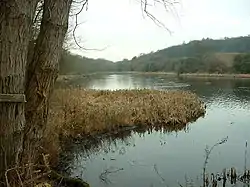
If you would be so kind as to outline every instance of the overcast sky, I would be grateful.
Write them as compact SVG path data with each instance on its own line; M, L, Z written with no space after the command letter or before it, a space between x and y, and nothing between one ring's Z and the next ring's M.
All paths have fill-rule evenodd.
M131 59L132 57L140 54L158 50L192 40L206 38L216 38L240 36L250 34L250 0L181 0L179 5L174 6L178 16L170 12L166 12L163 6L158 5L155 7L150 5L149 9L153 15L159 19L166 27L172 31L172 35L165 29L157 26L148 18L142 15L141 7L137 0L89 0L89 6L87 12L82 12L79 16L79 22L85 22L78 27L76 34L81 41L81 45L87 48L95 48L99 49L107 47L104 51L90 51L76 50L72 51L81 55L96 58L103 58L115 61L121 60L125 58ZM148 0L149 3L154 0Z

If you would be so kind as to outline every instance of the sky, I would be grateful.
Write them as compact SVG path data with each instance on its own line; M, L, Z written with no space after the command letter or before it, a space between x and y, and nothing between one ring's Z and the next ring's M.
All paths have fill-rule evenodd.
M144 14L141 8L140 0L89 0L88 10L83 12L78 16L78 20L81 24L77 28L75 34L82 47L99 50L72 49L72 52L85 56L93 58L103 58L114 61L129 59L142 53L148 53L152 51L156 51L164 48L203 38L211 38L215 39L229 37L244 36L250 34L250 0L174 0L179 2L170 9L166 10L164 6L153 2L155 0L148 0L148 11L164 24L166 28L157 26L153 21ZM167 29L171 30L170 33Z

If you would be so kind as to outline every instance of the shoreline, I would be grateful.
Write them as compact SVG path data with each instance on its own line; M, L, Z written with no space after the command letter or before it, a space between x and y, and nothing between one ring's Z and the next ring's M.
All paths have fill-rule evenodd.
M231 79L238 78L246 78L250 79L250 74L234 74L226 73L222 74L212 73L182 73L184 74L179 74L179 77L184 77L184 78L188 77L201 78L233 78ZM178 77L177 73L173 72L123 72L126 73L137 74L154 75L164 75L169 76Z
M200 74L181 74L180 77L190 77L205 78L226 78L237 79L235 78L239 79L238 78L250 79L250 74L214 74L202 73Z
M123 72L100 72L84 74L76 75L59 75L57 81L60 81L73 79L77 77L79 78L80 77L87 78L93 75L102 74L129 74L148 75L163 75L171 77L190 78L220 78L239 79L250 79L250 74L231 74L227 73L223 74L209 73L185 73L177 75L177 73L173 72L145 72L129 71L125 71Z

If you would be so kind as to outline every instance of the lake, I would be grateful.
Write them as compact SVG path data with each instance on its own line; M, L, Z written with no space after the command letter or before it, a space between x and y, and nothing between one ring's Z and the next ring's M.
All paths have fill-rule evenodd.
M125 187L129 186L142 187L152 187L179 186L179 183L185 186L185 183L201 184L202 170L205 158L205 150L206 146L212 146L221 139L228 137L227 142L214 148L209 160L207 167L207 172L221 172L223 168L236 167L237 171L243 171L245 160L245 150L248 151L247 158L249 158L250 151L248 146L246 150L245 144L250 138L250 80L244 79L233 80L220 78L220 79L191 78L183 79L161 75L125 74L96 74L85 77L80 77L73 80L68 80L67 85L83 87L85 88L106 90L143 88L163 90L190 90L196 93L206 104L207 108L206 115L195 122L189 124L185 130L177 132L160 132L132 133L131 135L120 138L103 140L101 144L85 151L80 143L72 145L67 155L69 161L67 167L71 176L83 178L93 187L100 187L104 186L113 187ZM250 163L247 159L247 167Z

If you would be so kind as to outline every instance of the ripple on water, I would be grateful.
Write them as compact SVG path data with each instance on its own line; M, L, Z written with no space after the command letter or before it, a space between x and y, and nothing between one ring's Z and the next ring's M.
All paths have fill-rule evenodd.
M227 136L229 137L228 142L220 146L215 148L209 159L208 172L220 172L224 168L233 166L240 170L244 168L244 161L245 141L250 139L250 91L250 80L209 80L209 85L201 79L181 80L171 79L164 77L137 75L130 74L120 75L113 74L111 77L103 76L101 83L95 80L90 81L89 85L98 89L107 89L120 88L118 89L134 88L181 89L193 91L198 94L207 105L207 113L204 117L189 125L187 129L176 132L165 132L157 131L130 134L121 138L110 139L101 141L101 143L90 150L83 150L81 144L72 145L68 157L71 175L81 177L89 182L93 186L107 186L111 187L116 186L122 187L129 186L134 186L138 187L151 186L163 187L167 184L170 186L178 186L178 181L184 185L187 179L195 182L200 181L202 169L204 161L204 150L207 145L212 145L221 139ZM106 183L101 178L107 178Z

